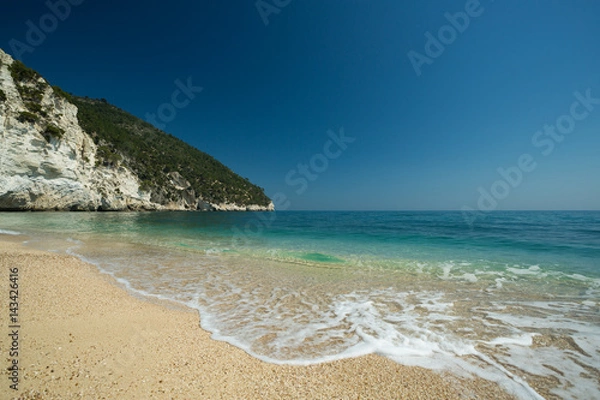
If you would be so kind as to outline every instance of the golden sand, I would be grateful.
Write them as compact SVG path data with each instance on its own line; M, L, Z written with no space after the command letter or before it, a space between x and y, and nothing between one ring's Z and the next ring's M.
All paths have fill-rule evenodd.
M374 355L309 366L282 366L265 363L226 343L212 340L199 326L198 314L192 310L151 303L131 296L93 266L72 257L31 250L20 245L21 237L0 236L0 294L1 300L0 347L2 351L2 377L0 383L0 398L49 399L341 399L512 399L495 384L479 379L464 379L415 367L405 367L380 356ZM19 376L18 390L11 389L9 366L14 358L9 355L11 345L9 307L10 268L18 268L18 358Z

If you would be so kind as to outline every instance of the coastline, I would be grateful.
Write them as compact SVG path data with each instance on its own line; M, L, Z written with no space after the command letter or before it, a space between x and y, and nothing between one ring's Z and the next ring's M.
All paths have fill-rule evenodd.
M93 266L74 257L29 249L22 245L23 237L0 235L1 296L9 298L9 269L17 267L19 283L19 391L11 390L8 367L11 359L6 352L2 358L4 364L0 393L7 393L10 398L32 399L37 398L220 398L430 398L449 399L482 398L511 399L497 384L480 379L466 379L417 367L402 366L377 354L308 366L293 366L269 364L254 358L234 346L210 339L210 334L199 327L198 314L193 310L151 302L134 297ZM8 333L0 335L0 348L10 348L9 311L6 304L1 312L2 330Z

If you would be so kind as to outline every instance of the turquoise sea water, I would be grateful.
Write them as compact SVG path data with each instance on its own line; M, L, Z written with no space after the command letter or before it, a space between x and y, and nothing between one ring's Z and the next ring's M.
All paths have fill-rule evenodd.
M21 234L29 246L76 255L116 278L124 287L140 295L176 301L199 310L202 327L212 332L215 339L228 341L254 356L273 363L306 364L377 352L402 364L449 370L460 375L477 375L497 382L520 398L596 398L600 392L600 212L494 212L468 226L460 212L288 212L266 213L168 213L0 213L0 234Z

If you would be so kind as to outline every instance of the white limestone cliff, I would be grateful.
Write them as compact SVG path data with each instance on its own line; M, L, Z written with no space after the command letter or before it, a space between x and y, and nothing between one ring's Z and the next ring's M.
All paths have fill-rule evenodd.
M21 121L20 114L28 111L8 67L15 61L0 49L0 89L4 94L5 100L0 99L0 210L149 210L172 209L229 210L273 210L272 202L268 207L256 206L241 206L234 204L213 204L200 201L192 194L186 197L185 193L177 203L161 204L151 200L151 194L140 190L140 181L136 175L124 166L104 166L96 161L97 146L89 135L82 130L77 119L77 107L54 93L53 89L40 77L39 84L44 87L41 105L46 115L35 122ZM61 139L44 134L49 124L64 130ZM183 178L174 175L171 182L175 187Z

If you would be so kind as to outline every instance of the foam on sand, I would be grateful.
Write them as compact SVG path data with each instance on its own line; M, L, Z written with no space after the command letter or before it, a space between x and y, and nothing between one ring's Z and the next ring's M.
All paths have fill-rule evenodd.
M14 236L21 235L21 233L16 231L1 229L0 230L0 235L9 235Z

